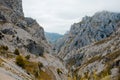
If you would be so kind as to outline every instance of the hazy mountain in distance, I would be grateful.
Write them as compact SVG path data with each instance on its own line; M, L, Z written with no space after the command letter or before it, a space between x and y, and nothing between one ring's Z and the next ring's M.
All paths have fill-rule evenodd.
M61 34L55 33L45 32L45 35L48 41L53 44L59 39L63 37L63 35Z

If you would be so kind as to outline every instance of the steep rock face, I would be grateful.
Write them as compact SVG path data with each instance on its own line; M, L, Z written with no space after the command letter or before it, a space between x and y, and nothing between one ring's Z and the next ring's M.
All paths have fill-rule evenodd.
M22 0L0 0L0 16L2 16L1 19L2 21L2 17L4 17L3 20L7 22L11 22L16 23L18 19L23 18L24 18L24 16L22 8Z
M64 36L66 37L63 38L63 41L61 41L63 45L60 47L60 51L58 55L59 57L64 58L67 56L65 55L69 55L73 52L81 47L83 47L92 43L93 42L99 41L106 38L107 37L109 37L112 33L116 31L116 29L118 29L117 25L116 27L117 24L120 20L120 15L119 13L115 13L104 11L103 12L99 12L92 16L93 17L87 17L89 16L84 17L81 22L73 24L71 27L71 28L68 34Z
M5 45L9 46L12 51L14 48L18 48L22 50L20 51L24 51L36 54L40 54L40 55L44 53L44 51L49 52L49 50L50 46L48 45L46 40L45 37L43 28L33 19L31 18L25 18L24 15L22 7L22 0L0 0L0 33L5 36L1 38L1 42L0 43L1 45Z
M73 55L67 59L66 62L67 67L69 68L72 74L72 75L76 75L76 77L78 80L83 79L88 79L93 80L91 79L98 80L118 80L120 79L119 74L120 76L120 66L119 68L120 64L120 24L119 22L119 27L117 31L115 32L109 37L97 42L93 43L92 44L78 49L79 50L74 51L74 53L70 55ZM84 76L88 75L87 76L87 77Z
M86 79L93 80L119 80L120 78L118 75L120 75L120 53L120 15L119 13L115 13L107 12L103 11L105 12L100 12L91 17L84 17L82 21L79 23L74 23L76 24L72 25L71 30L64 36L65 37L58 42L62 44L59 44L58 47L60 47L58 56L64 60L65 62L66 67L69 69L69 74L70 72L71 76L77 80L88 80Z
M3 80L39 80L67 80L67 70L61 61L57 58L48 53L50 52L51 48L46 39L44 33L44 29L33 19L24 17L23 11L22 8L22 0L0 0L0 79ZM17 55L13 52L17 50ZM25 67L21 66L21 62L23 66ZM27 59L26 57L27 55ZM20 62L20 66L19 64ZM33 54L30 54L31 53ZM18 55L19 54L21 55Z

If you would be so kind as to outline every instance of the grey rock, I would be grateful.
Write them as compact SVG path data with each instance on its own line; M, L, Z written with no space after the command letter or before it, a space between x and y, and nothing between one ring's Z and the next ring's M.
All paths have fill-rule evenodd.
M120 20L120 13L115 13L104 11L103 12L99 12L92 16L93 17L87 17L89 16L84 17L81 22L73 24L71 27L70 31L69 31L68 35L66 35L62 38L64 39L60 39L63 41L59 41L63 43L57 45L56 43L57 46L62 45L60 48L58 56L60 56L62 58L66 57L62 55L67 55L69 53L73 50L75 49L76 50L80 48L90 44L94 42L102 40L108 37L118 29L117 24Z
M37 23L36 20L35 20L31 18L26 17L25 20L27 23L28 27L30 27L34 24Z
M7 21L8 22L10 22L17 23L18 19L22 18L20 19L24 18L24 16L22 6L22 0L0 0L0 6L1 4L0 8L0 12L1 18Z
M12 28L8 28L10 29L5 29L0 31L4 34L12 35L15 34L15 33Z
M44 50L47 52L49 52L51 46L48 44L44 34L44 30L37 22L37 21L31 18L25 18L24 15L22 5L22 0L0 0L0 31L4 34L4 38L3 43L2 41L0 45L4 45L4 44L10 47L11 50L14 50L14 48L18 48L22 50L24 49L26 52L27 53L40 54L41 56L44 52ZM1 35L0 38L3 39L3 35ZM32 42L35 41L35 43ZM30 40L32 41L27 41Z
M44 47L39 46L41 45L36 44L36 42L31 40L26 40L28 41L28 45L26 46L29 52L37 55L42 56L44 52Z

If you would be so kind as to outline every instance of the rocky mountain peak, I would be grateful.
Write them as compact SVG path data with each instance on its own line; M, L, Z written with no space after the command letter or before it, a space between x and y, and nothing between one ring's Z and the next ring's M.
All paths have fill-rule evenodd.
M107 37L108 37L119 28L118 27L117 25L120 20L120 15L119 13L115 13L104 11L103 12L99 12L94 15L91 17L85 16L87 17L83 17L82 21L78 23L76 23L72 25L68 35L67 35L63 38L66 38L62 40L65 40L61 42L63 42L63 46L61 47L61 51L59 53L59 57L61 54L61 57L65 57L66 54L71 52L72 50L76 50L80 48L81 47L83 47L92 43L106 38Z

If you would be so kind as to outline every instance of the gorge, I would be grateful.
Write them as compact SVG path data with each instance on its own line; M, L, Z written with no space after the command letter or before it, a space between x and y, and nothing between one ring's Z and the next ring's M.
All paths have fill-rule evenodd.
M62 37L55 42L54 46L49 43L45 36L45 33L43 27L38 24L37 21L31 18L27 17L24 16L24 14L22 6L22 0L0 0L0 80L120 80L120 25L120 13L105 11L98 12L96 13L92 16L91 17L87 16L83 17L83 18L80 22L72 24L70 31Z

